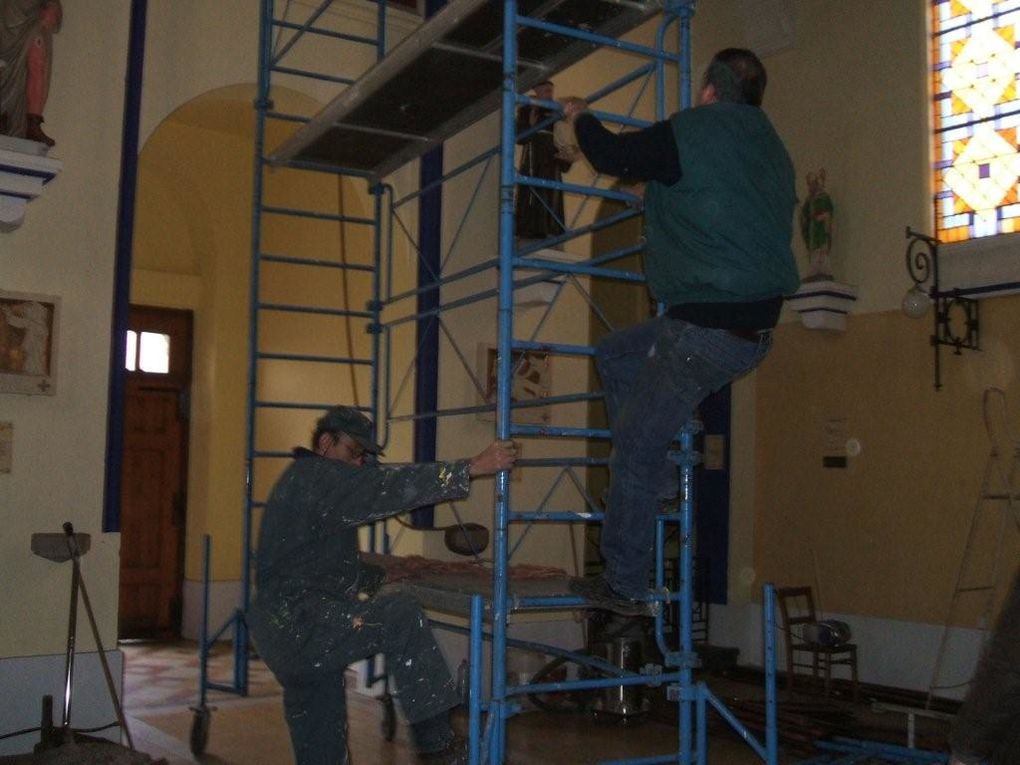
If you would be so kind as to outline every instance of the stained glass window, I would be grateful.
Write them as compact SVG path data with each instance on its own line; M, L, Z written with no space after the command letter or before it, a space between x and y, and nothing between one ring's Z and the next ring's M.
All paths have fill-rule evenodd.
M1020 216L1018 132L1020 128L1020 97L1018 91L1020 20L1020 0L932 0L932 31L935 213L937 237L946 243L1020 231Z

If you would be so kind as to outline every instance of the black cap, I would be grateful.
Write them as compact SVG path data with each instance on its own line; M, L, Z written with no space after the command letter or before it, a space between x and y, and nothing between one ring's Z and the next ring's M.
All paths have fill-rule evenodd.
M321 432L340 433L345 433L368 453L375 454L382 454L382 448L372 438L373 425L370 419L354 407L339 405L329 409L316 423L316 430Z

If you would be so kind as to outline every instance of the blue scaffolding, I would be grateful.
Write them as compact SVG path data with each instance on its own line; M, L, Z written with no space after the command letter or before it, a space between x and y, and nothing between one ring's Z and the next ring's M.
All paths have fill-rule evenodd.
M286 169L276 170L267 152L269 127L308 123L310 115L277 110L273 94L281 80L350 86L368 67L382 58L386 47L386 2L378 3L373 34L357 35L331 28L322 22L333 1L325 0L303 17L292 18L292 13L306 13L306 6L293 8L290 0L261 0L252 189L251 241L245 448L245 475L239 603L229 618L210 633L211 540L207 534L203 544L203 601L199 644L200 688L190 736L191 752L201 756L207 743L211 714L206 695L209 689L242 696L248 695L249 639L245 617L251 598L256 520L264 502L267 480L258 475L278 471L292 453L264 447L260 442L258 425L264 413L298 411L321 412L341 399L340 391L327 389L317 401L274 396L273 375L283 364L303 370L316 367L334 380L350 375L346 400L353 400L377 422L380 299L379 280L381 257L380 233L382 217L381 189L372 188L372 216L347 215L343 207L343 177L366 178L359 170L293 160ZM329 226L342 244L348 226L369 231L371 259L353 262L342 245L334 256L305 257L276 241L271 251L265 245L267 220L288 220L307 227L312 238ZM324 174L337 176L337 210L317 206L284 206L272 200L273 184L295 183L295 177ZM283 316L302 322L301 331L291 332L291 340L309 334L333 332L348 339L347 353L302 352L266 332L267 318ZM278 284L288 279L334 284L334 300L303 301L286 299ZM337 51L331 74L309 67L299 56L303 39L328 40ZM208 667L211 648L227 634L232 642L232 673L228 679L211 679ZM348 278L369 278L372 298L364 308L353 308L346 298ZM371 337L370 352L355 354L351 326L359 324ZM365 403L356 401L359 384L355 377L359 370L368 374L370 392ZM346 63L350 70L338 75L337 68Z
M314 366L334 375L368 378L369 400L357 403L378 423L383 444L393 421L436 422L439 418L493 412L497 439L568 439L582 444L609 436L607 429L521 423L513 418L530 404L512 400L514 355L531 351L583 359L593 356L591 346L519 337L515 332L515 292L537 284L553 284L556 295L579 276L640 284L644 276L613 264L641 249L635 243L578 263L549 258L548 248L640 216L635 195L599 185L564 183L520 174L515 161L517 107L532 104L557 112L559 105L521 94L599 48L610 48L639 61L628 73L585 96L593 106L631 86L640 94L653 84L655 119L665 118L668 82L675 78L679 106L690 106L690 39L694 0L452 0L398 45L386 51L386 2L379 2L375 36L346 35L323 22L333 0L325 0L301 21L288 19L291 2L262 0L253 193L246 472L241 603L231 619L210 637L203 617L201 694L192 735L192 751L202 752L208 732L207 688L247 695L248 637L243 615L250 599L253 529L274 469L291 455L263 446L258 425L267 412L319 411L339 401L343 390L315 401L272 396L275 365ZM469 617L469 721L471 763L504 762L508 722L519 710L524 695L642 685L666 688L678 707L678 749L658 756L614 762L704 764L707 760L707 714L712 709L733 727L767 765L777 765L773 590L766 586L763 601L767 726L762 743L692 674L698 663L692 637L696 422L679 433L681 449L674 455L682 479L679 511L658 516L655 582L655 639L665 666L633 672L593 657L509 637L510 615L526 611L584 608L587 602L566 590L522 594L510 588L510 525L599 523L603 513L579 484L573 469L606 465L606 459L584 455L523 459L519 466L558 471L554 485L568 476L585 497L585 511L514 510L509 472L496 476L491 592L442 601ZM445 312L492 300L497 308L495 402L471 406L419 408L408 416L394 412L393 331L414 321L420 333L444 331L465 369L469 366L441 318ZM416 204L422 216L423 198L470 170L485 170L499 162L499 256L449 274L427 271L414 289L394 290L393 249L403 207ZM526 188L554 188L576 199L622 202L626 209L536 243L515 239L514 194ZM414 192L397 199L386 177L496 110L501 113L500 143L459 167L435 175ZM371 238L371 260L311 257L266 248L266 220L286 218L316 226L365 227ZM266 186L287 173L333 174L339 178L365 179L373 215L275 204ZM316 353L271 344L266 318L291 315L360 324L371 337L369 353ZM298 268L320 282L328 271L371 280L370 299L364 308L351 307L340 289L335 303L303 304L280 296L267 277ZM350 77L318 72L287 61L303 38L314 37L373 50L375 64ZM507 651L511 646L564 657L604 677L514 685L507 683ZM281 75L346 86L314 117L275 111L273 80ZM232 628L235 667L231 684L209 681L206 669L210 645ZM496 285L442 302L441 288L489 274ZM677 589L667 590L665 551L671 528L679 541ZM659 19L654 46L626 41L621 35L653 18ZM543 399L543 406L556 407L601 398L596 392L580 391ZM642 127L649 122L624 113L595 111L606 123ZM298 124L291 137L268 149L268 125ZM482 698L483 643L490 643L491 681L488 698ZM374 551L389 552L389 534L381 523L369 541ZM385 694L387 734L392 735L393 705ZM485 188L480 178L465 218ZM676 625L667 624L666 611L676 608ZM209 583L207 539L205 582ZM417 300L414 310L399 307Z

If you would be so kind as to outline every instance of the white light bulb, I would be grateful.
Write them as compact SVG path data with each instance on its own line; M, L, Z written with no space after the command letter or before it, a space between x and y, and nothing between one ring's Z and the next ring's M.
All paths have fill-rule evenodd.
M931 300L928 294L917 285L914 285L905 295L902 302L901 307L904 314L911 318L921 318L927 313Z

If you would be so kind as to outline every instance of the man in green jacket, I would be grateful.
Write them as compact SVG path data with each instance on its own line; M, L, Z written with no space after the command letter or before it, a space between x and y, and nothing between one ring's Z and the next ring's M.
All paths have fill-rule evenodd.
M575 581L574 590L595 604L627 615L651 612L648 590L656 516L661 499L676 495L676 469L666 458L670 444L704 398L754 368L766 356L785 295L795 292L800 282L791 247L795 194L793 165L784 146L761 107L766 81L765 67L752 51L732 48L715 54L703 80L698 105L639 131L615 134L606 129L579 98L563 99L564 117L573 124L581 151L597 171L644 185L645 272L652 297L665 308L662 316L608 335L598 346L595 359L603 383L613 443L610 490L601 540L605 568L603 576Z
M412 740L422 762L466 763L463 743L450 728L447 712L459 702L453 680L417 601L402 592L375 594L383 579L382 571L360 561L357 527L423 506L467 496L471 479L511 468L516 458L512 444L497 441L472 459L391 467L365 464L365 454L379 454L371 421L354 407L333 406L318 420L309 449L295 448L294 459L272 489L261 523L256 558L256 593L246 618L256 647L283 687L285 713L298 765L344 765L348 764L344 672L349 664L382 652L396 686L396 694L411 729Z

